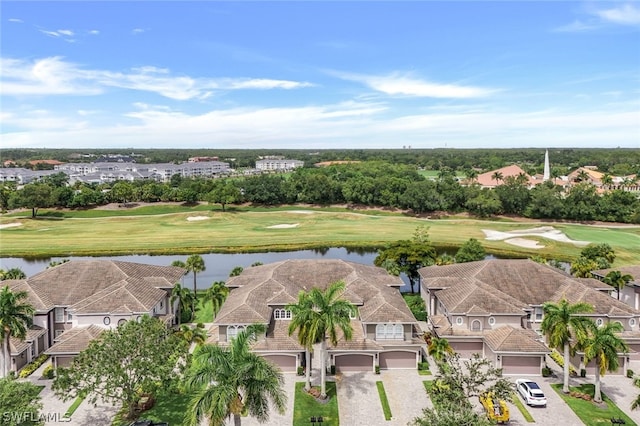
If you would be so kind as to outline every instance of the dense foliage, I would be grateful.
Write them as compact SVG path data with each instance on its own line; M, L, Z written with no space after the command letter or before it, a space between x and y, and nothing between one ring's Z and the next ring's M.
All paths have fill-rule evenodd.
M28 381L20 381L10 378L2 378L0 381L0 423L4 426L33 426L42 425L43 423L40 419L40 411L42 408L39 395L41 388Z
M267 174L216 179L190 178L177 178L165 183L150 181L121 181L111 184L91 184L77 183L67 187L67 177L59 173L42 181L25 185L20 190L6 183L2 188L0 202L1 209L30 208L34 218L40 207L88 208L107 203L155 202L164 201L191 204L202 200L225 210L228 205L246 203L257 205L275 205L301 203L322 205L343 204L408 210L415 214L437 215L441 212L467 212L479 217L488 217L499 214L521 215L538 219L560 219L584 221L611 221L631 223L640 223L640 201L637 194L618 188L600 195L592 184L585 182L576 185L566 191L551 180L530 190L521 179L507 177L494 189L482 188L476 184L462 185L451 169L441 169L435 178L424 177L415 165L396 164L380 161L370 161L361 163L339 164L317 168L301 168L286 175Z

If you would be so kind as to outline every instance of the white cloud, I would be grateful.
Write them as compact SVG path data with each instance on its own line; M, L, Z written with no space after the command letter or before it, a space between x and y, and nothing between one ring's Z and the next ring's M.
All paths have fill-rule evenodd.
M31 111L22 111L18 114L7 112L3 112L1 116L2 122L7 126L12 126L20 128L25 128L35 132L46 130L59 130L65 132L71 130L85 129L89 123L82 121L78 121L77 118L57 115L46 110L33 110Z
M614 8L596 11L595 14L604 20L615 24L626 25L640 25L640 9L630 4L625 4Z
M9 18L8 20L9 22L18 23L23 23L25 22L21 19L15 18Z
M137 28L134 29L130 32L134 35L140 34L145 32L145 29Z
M576 20L571 23L566 25L555 28L554 31L559 32L580 32L589 31L598 28L599 26L592 23L588 23L578 20Z
M74 34L74 32L70 30L62 29L57 31L59 34L69 36L73 36Z
M91 35L96 35L100 34L100 31L98 30L91 30L87 32Z
M51 31L40 29L39 30L40 32L46 35L53 37L59 37L62 35L56 31Z
M245 90L254 89L258 90L277 89L289 90L312 86L311 83L286 80L238 78L195 78L187 76L173 76L168 69L151 66L145 66L132 69L131 72L119 72L84 69L75 64L65 61L60 56L36 60L32 62L21 60L2 58L0 74L3 83L0 89L0 93L7 95L54 95L58 94L91 95L102 93L108 86L156 93L167 98L178 100L203 99L209 97L215 90Z
M393 96L429 97L432 98L475 98L488 96L497 90L493 89L461 85L436 83L424 80L414 78L407 74L395 73L384 76L379 76L334 72L329 73L343 79L358 82L369 87L374 90Z

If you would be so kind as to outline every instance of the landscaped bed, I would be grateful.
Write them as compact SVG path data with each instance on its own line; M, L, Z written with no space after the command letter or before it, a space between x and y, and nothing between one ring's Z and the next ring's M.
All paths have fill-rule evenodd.
M141 413L139 417L151 420L155 422L167 422L170 426L184 424L184 419L189 401L190 396L186 394L172 394L170 395L165 395L157 399L153 407L148 410ZM121 416L127 412L122 410L116 416L112 424L114 426L122 426L129 425L132 421L123 420Z
M309 426L311 417L322 417L324 426L339 426L339 412L335 382L326 382L326 389L328 401L321 402L304 390L304 382L296 382L293 418L293 426Z
M583 422L586 426L600 426L611 423L612 418L625 420L625 426L638 425L622 411L602 392L603 404L599 405L589 400L568 395L562 392L562 384L552 384L551 386L561 397ZM587 394L592 400L595 388L593 384L584 384L577 387L570 387L570 391L580 394Z

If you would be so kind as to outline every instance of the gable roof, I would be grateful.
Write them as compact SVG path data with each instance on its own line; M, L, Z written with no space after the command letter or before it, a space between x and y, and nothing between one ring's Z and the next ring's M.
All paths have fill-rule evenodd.
M214 322L216 324L247 324L255 322L270 323L273 306L283 306L289 303L296 302L300 291L308 291L314 287L324 290L332 283L340 280L345 282L345 291L342 297L359 306L360 319L363 323L389 321L412 323L416 322L408 307L396 287L403 284L401 278L391 275L382 268L334 259L291 259L283 261L247 268L238 276L230 278L226 285L234 289L227 298Z
M106 260L74 260L47 269L27 279L26 282L37 300L37 309L49 310L56 306L73 306L90 298L95 301L95 295L104 291L112 286L126 287L130 291L141 292L143 299L145 294L153 293L148 289L171 288L184 275L185 270L179 267L150 265L129 262ZM101 307L93 305L97 312L109 312Z
M77 354L86 349L91 341L97 337L106 330L105 328L97 325L89 325L87 326L78 326L64 332L58 337L58 341L45 351L45 354L52 355Z
M508 177L516 177L522 173L526 178L530 186L533 182L533 178L529 175L521 168L516 164L504 167L498 169L483 173L478 175L475 181L479 184L484 187L495 187L504 184L504 179ZM497 182L493 177L494 173L498 173L502 174L503 178Z
M496 307L491 311L495 313L499 310L515 307L523 309L534 306L539 306L548 301L557 302L565 298L571 303L584 302L594 305L594 315L638 315L640 312L600 291L596 290L592 282L585 284L584 280L574 278L561 271L528 259L493 259L481 261L441 266L429 266L419 270L424 288L436 290L438 298L450 312L465 301L455 299L452 294L460 295L481 294L470 299L478 306L485 306L475 303L477 299L482 300L482 291L492 292L495 299L489 303ZM471 282L477 287L469 287Z
M507 325L488 331L484 335L484 342L491 348L493 352L521 352L548 353L551 351L539 340L539 336L533 330L527 329L515 328L509 325Z
M616 268L611 268L592 271L593 274L600 277L606 277L607 274L612 271L620 271L623 275L626 274L631 275L633 278L629 284L633 283L640 286L640 265L631 265L629 266L624 266ZM603 284L607 287L609 285Z

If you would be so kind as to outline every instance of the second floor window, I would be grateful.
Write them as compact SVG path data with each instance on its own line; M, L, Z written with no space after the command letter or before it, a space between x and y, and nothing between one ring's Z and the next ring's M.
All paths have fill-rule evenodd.
M293 317L291 311L283 309L275 309L274 312L274 319L279 320L289 320Z
M377 324L376 327L376 340L392 339L395 340L404 340L404 330L402 324Z
M55 322L58 323L63 323L64 321L64 308L62 307L56 307L55 310Z
M227 326L227 341L231 341L231 339L235 338L239 332L246 330L246 327L241 325L231 325Z

